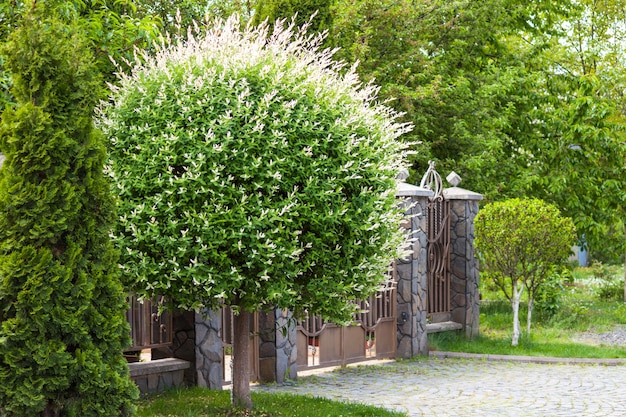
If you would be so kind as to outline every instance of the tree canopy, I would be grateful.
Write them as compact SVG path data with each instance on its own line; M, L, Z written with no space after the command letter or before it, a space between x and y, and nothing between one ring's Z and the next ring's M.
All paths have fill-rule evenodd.
M59 19L65 24L78 27L83 32L89 50L95 62L95 67L102 75L102 82L93 93L105 97L105 83L115 81L116 65L126 67L126 62L133 60L135 47L145 48L152 44L159 36L162 25L159 16L137 8L135 2L128 0L106 0L94 2L83 0L0 0L0 43L6 42L9 35L20 25L21 19L36 7L46 7L46 13ZM0 75L0 109L6 105L15 102L9 91L12 77L3 69Z
M514 0L460 1L369 1L337 0L333 8L333 44L341 48L338 55L349 61L360 60L359 73L365 80L374 79L381 87L381 97L389 99L396 110L405 112L405 119L416 126L406 140L422 143L413 161L413 179L426 170L428 160L436 160L441 170L453 170L461 175L465 187L484 194L489 202L518 196L535 197L554 203L575 221L579 235L598 253L623 249L624 237L619 233L626 193L624 178L626 150L624 135L624 22L622 1L592 2L523 2Z

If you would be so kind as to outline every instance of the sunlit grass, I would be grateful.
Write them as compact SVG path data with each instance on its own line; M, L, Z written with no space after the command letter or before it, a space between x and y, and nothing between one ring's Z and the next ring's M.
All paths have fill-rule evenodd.
M252 397L254 405L254 410L233 409L230 405L230 391L219 391L200 388L190 388L175 390L142 399L139 405L138 417L292 417L296 416L301 417L401 417L405 414L367 405L339 402L321 398L280 393L265 393L253 392Z
M525 333L526 325L526 302L524 298L520 306L520 322L524 332L517 347L511 346L512 326L512 309L510 303L496 290L485 285L481 288L482 298L480 320L480 337L468 342L463 335L456 333L429 334L430 349L476 353L587 358L626 358L626 347L604 345L593 343L592 339L582 339L581 335L587 333L600 333L615 330L616 326L626 325L626 303L617 297L608 300L602 298L600 289L609 281L623 279L623 266L579 268L574 269L572 282L566 283L560 298L560 307L554 315L548 316L534 313L530 336Z

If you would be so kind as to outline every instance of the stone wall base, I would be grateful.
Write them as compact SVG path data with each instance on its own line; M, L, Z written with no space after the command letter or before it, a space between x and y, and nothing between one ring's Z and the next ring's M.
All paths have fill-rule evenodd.
M159 392L173 388L184 386L184 376L185 370L189 368L191 364L184 360L172 358L167 358L152 361L129 363L130 374L131 378L136 384L143 395Z

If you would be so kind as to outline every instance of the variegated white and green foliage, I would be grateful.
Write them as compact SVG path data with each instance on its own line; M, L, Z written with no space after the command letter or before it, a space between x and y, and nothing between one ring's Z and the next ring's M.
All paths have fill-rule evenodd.
M236 18L218 22L206 32L162 47L155 56L144 56L130 74L122 75L109 103L102 105L99 124L110 139L110 162L108 169L120 196L120 218L113 237L123 251L121 267L129 285L145 298L157 294L170 295L178 307L198 309L226 304L249 312L269 306L319 313L336 321L349 321L355 306L349 301L370 294L383 283L390 262L401 255L405 237L398 226L403 216L395 198L396 175L405 165L404 145L396 139L411 127L396 121L397 113L375 101L377 90L373 85L362 85L353 71L332 60L332 52L318 48L322 39L279 23L272 30L264 25L243 30Z

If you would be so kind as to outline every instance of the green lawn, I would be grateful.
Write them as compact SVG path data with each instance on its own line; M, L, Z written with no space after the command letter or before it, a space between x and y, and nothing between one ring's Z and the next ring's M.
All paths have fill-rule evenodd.
M254 407L253 411L245 410L237 410L230 407L230 391L218 391L199 388L192 388L172 391L142 399L139 405L138 417L297 417L401 417L406 415L375 407L358 404L351 404L306 396L300 396L277 393L252 393Z
M469 342L459 333L444 333L428 335L431 349L475 353L506 354L539 356L597 358L613 358L626 357L626 348L595 343L593 339L581 337L587 333L600 333L615 330L616 326L626 325L626 304L623 299L623 266L597 266L589 268L576 268L560 294L558 310L553 315L536 313L533 317L530 337L524 332L517 347L511 347L512 321L512 310L510 304L498 292L483 285L481 289L482 296L480 322L480 337ZM524 301L520 307L520 317L522 329L526 329L526 307Z

